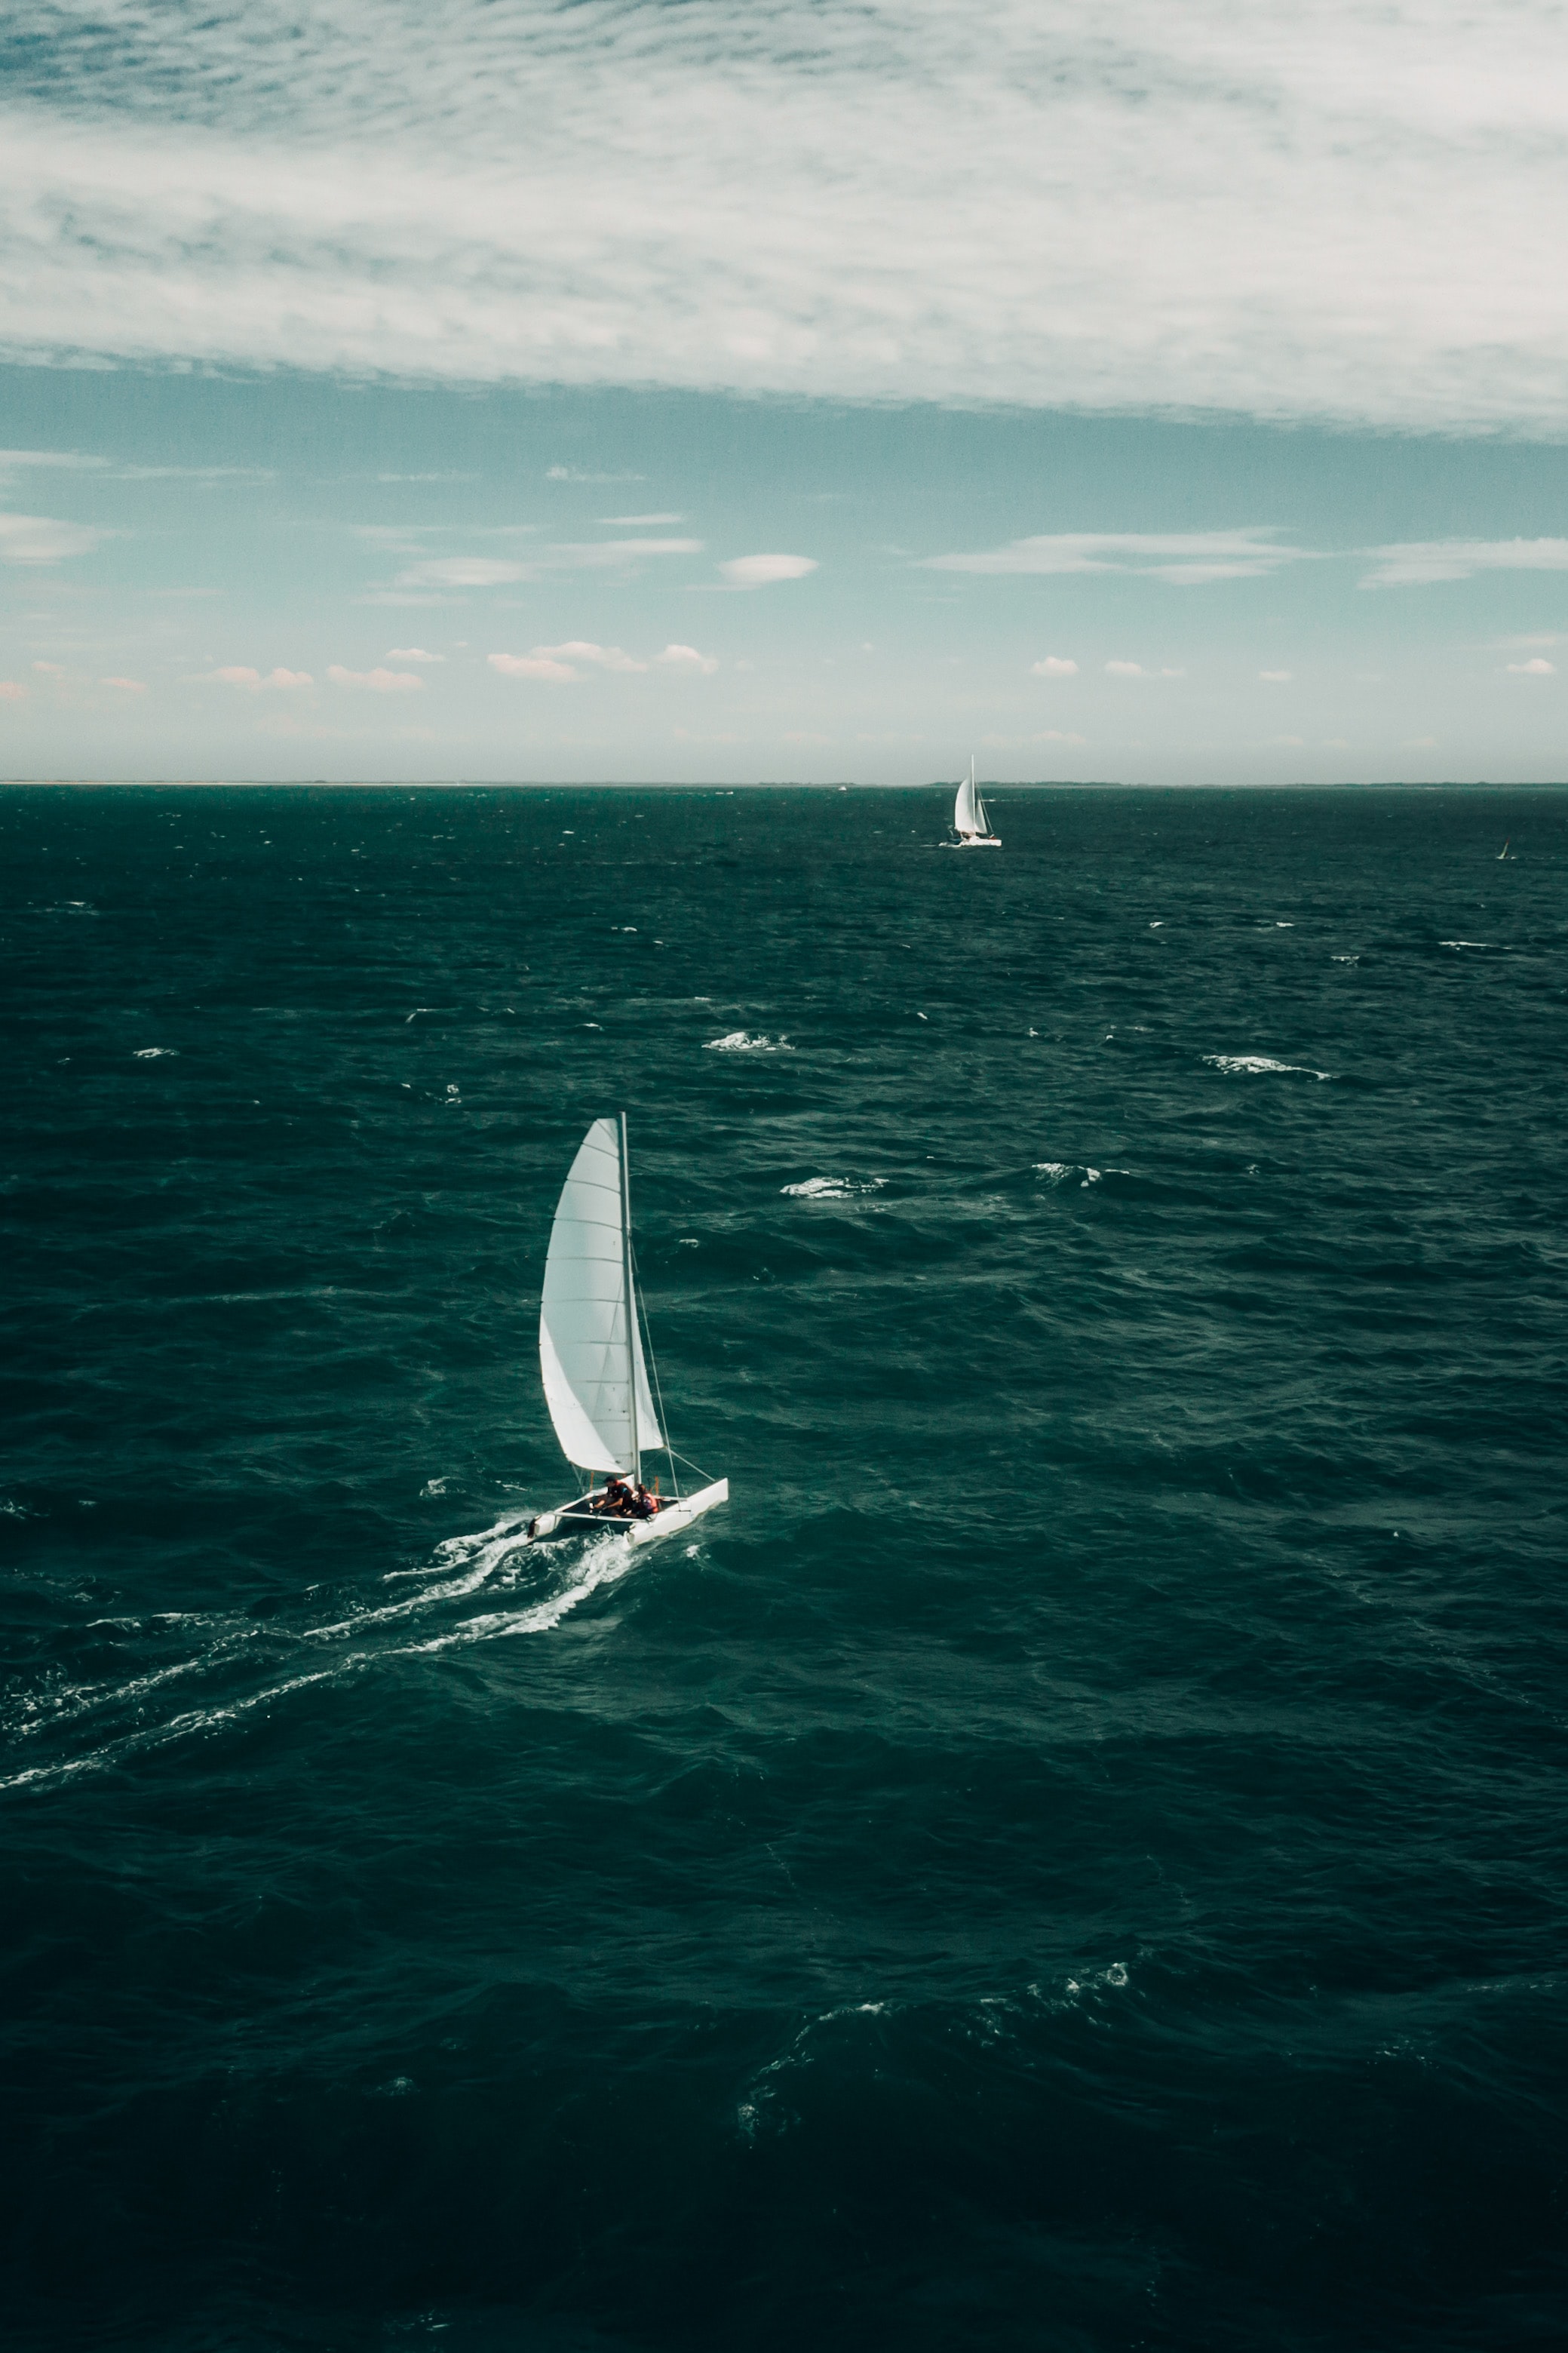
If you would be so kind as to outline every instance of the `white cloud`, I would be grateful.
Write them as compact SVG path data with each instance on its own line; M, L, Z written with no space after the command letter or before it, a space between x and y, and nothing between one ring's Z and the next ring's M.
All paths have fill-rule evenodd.
M605 526L623 528L645 528L679 524L684 519L683 513L677 512L634 515L622 515L599 519Z
M390 660L398 660L428 664L443 663L447 658L444 654L431 652L416 647L389 649L386 659Z
M605 647L593 641L573 640L552 646L535 646L527 656L493 652L487 659L498 674L554 683L580 682L586 669L622 674L644 674L658 665L710 674L720 667L717 659L689 646L671 643L649 661L633 657L617 646Z
M1261 670L1258 674L1259 680L1266 682L1279 683L1291 682L1293 673L1280 669L1271 670Z
M592 641L574 640L553 646L533 648L533 657L570 663L583 663L609 671L620 673L638 673L646 671L647 664L630 656L618 647L605 647Z
M0 700L8 701L17 701L26 698L28 691L26 685L16 681L6 680L0 680Z
M1489 542L1458 540L1396 543L1362 551L1377 561L1359 585L1364 588L1462 581L1480 573L1505 571L1536 571L1557 572L1568 570L1568 537Z
M1186 673L1184 668L1168 667L1154 670L1145 670L1142 665L1134 661L1123 659L1112 659L1107 661L1104 667L1107 675L1118 677L1146 677L1168 679L1184 678Z
M1535 657L1519 663L1510 663L1506 666L1510 674L1531 676L1551 676L1556 674L1555 665L1544 657Z
M777 554L760 554L727 560L717 567L732 588L748 589L803 578L818 568L816 560L798 555Z
M337 686L382 693L401 693L423 690L426 682L417 673L392 671L379 666L366 672L356 672L333 663L328 667L327 677Z
M720 667L718 659L685 644L670 643L655 659L657 665L696 671L704 675L712 675Z
M148 691L145 683L129 676L114 675L103 678L99 683L109 688L134 695L143 694Z
M547 470L545 479L554 481L569 482L574 484L601 486L614 483L641 481L646 479L642 474L632 472L585 471L557 463Z
M488 658L489 665L499 673L505 676L556 683L574 682L580 680L581 672L552 657L540 656L524 657L502 653L492 653Z
M1289 16L1223 0L869 0L851 10L792 0L546 8L534 0L449 0L437 23L414 0L383 0L370 41L356 0L250 0L243 13L170 0L154 13L106 0L95 16L23 18L77 28L20 45L0 142L0 338L11 350L486 380L653 384L868 398L974 398L1057 407L1223 409L1429 427L1522 425L1558 434L1568 353L1568 275L1560 269L1562 30L1554 2L1304 0Z
M1075 659L1047 656L1031 665L1031 674L1041 677L1062 678L1076 675L1079 667Z
M244 666L222 666L210 674L214 679L241 690L255 692L267 689L287 691L310 687L314 683L311 674L278 668L263 677L255 668Z
M105 534L91 527L53 519L0 512L0 563L16 565L50 565L91 551Z
M1174 586L1194 586L1219 580L1266 576L1286 564L1305 558L1310 552L1279 541L1276 527L1258 526L1186 533L1070 533L1040 534L1018 540L998 549L945 554L923 560L922 568L982 575L1134 574L1157 578Z

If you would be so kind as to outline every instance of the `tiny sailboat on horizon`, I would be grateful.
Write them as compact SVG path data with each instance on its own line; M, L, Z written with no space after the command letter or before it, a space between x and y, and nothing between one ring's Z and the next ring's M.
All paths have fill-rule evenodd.
M651 1386L638 1314L630 1213L626 1122L624 1114L595 1120L574 1160L557 1204L548 1248L540 1315L540 1356L545 1399L563 1453L589 1483L575 1499L531 1520L525 1532L530 1542L562 1534L613 1530L637 1546L677 1532L729 1498L728 1481L720 1479L681 1496L675 1452L662 1426L656 1367ZM668 1456L674 1494L647 1490L643 1478L644 1456L660 1452Z
M974 762L972 755L970 776L961 782L957 789L952 828L959 839L941 845L952 849L975 849L983 847L1002 847L1000 839L991 832L984 803L975 783Z

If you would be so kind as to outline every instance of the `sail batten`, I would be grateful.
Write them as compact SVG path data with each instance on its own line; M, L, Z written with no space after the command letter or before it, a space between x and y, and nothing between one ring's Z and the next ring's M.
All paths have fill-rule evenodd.
M630 1250L624 1215L626 1193L620 1127L613 1118L600 1118L592 1124L573 1163L558 1203L547 1255L540 1322L541 1364L546 1399L558 1439L569 1461L588 1471L634 1471L639 1451L665 1446L649 1388L630 1274Z

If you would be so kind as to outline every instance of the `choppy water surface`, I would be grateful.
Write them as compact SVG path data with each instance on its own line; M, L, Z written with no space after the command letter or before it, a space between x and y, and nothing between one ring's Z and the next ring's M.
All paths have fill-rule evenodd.
M1559 2342L1568 2293L1568 2018L1563 1509L1568 799L1548 794L997 794L1003 856L939 854L941 795L17 790L0 797L5 964L4 1674L5 2308L13 2331L50 2347L855 2348L1499 2348ZM633 1559L610 1537L520 1553L510 1524L567 1492L536 1375L537 1285L556 1189L590 1117L629 1112L641 1262L677 1443L733 1485L730 1510Z

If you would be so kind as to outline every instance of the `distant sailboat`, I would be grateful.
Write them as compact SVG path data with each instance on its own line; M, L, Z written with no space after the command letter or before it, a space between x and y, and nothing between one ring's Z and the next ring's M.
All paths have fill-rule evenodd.
M1499 861L1510 859L1510 840L1506 839L1502 849L1498 854Z
M544 1394L555 1432L568 1462L588 1474L587 1492L528 1524L529 1539L594 1529L622 1532L631 1545L643 1545L685 1527L729 1497L728 1480L718 1480L681 1498L675 1462L650 1387L637 1309L631 1231L626 1117L595 1119L574 1159L557 1206L548 1249L541 1307L540 1350ZM674 1494L668 1498L644 1498L643 1457L656 1451L668 1455ZM615 1490L629 1479L631 1501L619 1503ZM601 1486L595 1472L612 1474Z
M1000 839L990 831L985 810L975 782L973 756L970 777L962 781L958 786L952 824L959 839L941 845L951 848L1001 847Z

